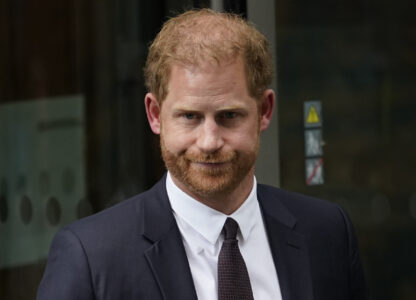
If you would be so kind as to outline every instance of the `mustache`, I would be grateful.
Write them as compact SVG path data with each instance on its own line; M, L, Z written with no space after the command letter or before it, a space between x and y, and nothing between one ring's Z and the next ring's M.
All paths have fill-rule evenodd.
M229 162L233 161L237 159L237 153L233 151L229 152L217 152L208 154L198 153L199 154L193 153L185 153L184 156L186 159L192 162L205 163L222 163Z

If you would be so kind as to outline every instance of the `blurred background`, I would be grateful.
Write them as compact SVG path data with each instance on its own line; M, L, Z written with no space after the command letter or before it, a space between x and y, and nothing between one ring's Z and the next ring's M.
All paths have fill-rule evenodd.
M143 101L145 92L142 71L149 43L169 16L192 7L206 7L239 13L256 25L270 40L274 58L276 76L272 86L277 92L277 111L271 128L264 134L257 169L258 180L289 190L307 194L338 203L346 209L354 223L372 299L416 300L416 34L416 2L408 0L338 0L191 1L157 0L67 0L0 0L0 299L34 299L45 265L51 239L57 230L68 223L106 208L153 185L165 171L160 156L158 137L152 134L146 123Z

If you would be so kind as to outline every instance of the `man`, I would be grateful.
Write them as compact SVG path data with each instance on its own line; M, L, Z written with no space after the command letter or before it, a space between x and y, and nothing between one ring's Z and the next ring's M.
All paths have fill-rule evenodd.
M59 231L52 244L46 271L38 292L38 299L273 299L294 300L311 299L365 299L365 287L356 241L350 221L342 209L333 204L257 184L254 175L254 165L258 150L261 132L267 129L272 115L275 99L274 92L266 87L271 82L271 64L267 41L258 31L237 16L223 14L209 10L189 11L168 21L151 45L145 71L146 82L149 92L144 98L148 120L153 133L160 134L162 155L169 173L150 190L111 208L70 225Z

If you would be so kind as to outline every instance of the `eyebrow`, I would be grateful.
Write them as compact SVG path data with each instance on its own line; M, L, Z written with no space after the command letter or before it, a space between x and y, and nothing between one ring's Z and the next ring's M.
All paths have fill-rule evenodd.
M244 107L240 105L230 105L232 106L227 106L223 107L220 109L219 110L219 111L234 110L239 110L244 109Z
M236 110L240 110L244 109L244 106L238 105L229 105L231 106L227 106L221 107L215 111L219 111ZM179 106L174 108L174 111L196 111L194 112L200 111L200 110L193 107L181 106Z

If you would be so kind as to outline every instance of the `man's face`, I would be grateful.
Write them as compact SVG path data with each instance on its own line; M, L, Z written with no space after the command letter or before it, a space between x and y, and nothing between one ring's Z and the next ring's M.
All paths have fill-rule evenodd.
M234 190L244 181L252 178L259 144L259 131L265 129L261 122L262 116L259 110L257 101L248 94L243 62L239 59L234 62L217 65L205 65L201 67L186 67L179 65L173 65L168 86L168 94L161 107L159 115L162 155L168 169L171 173L174 181L181 189L195 197L209 198L228 193Z

